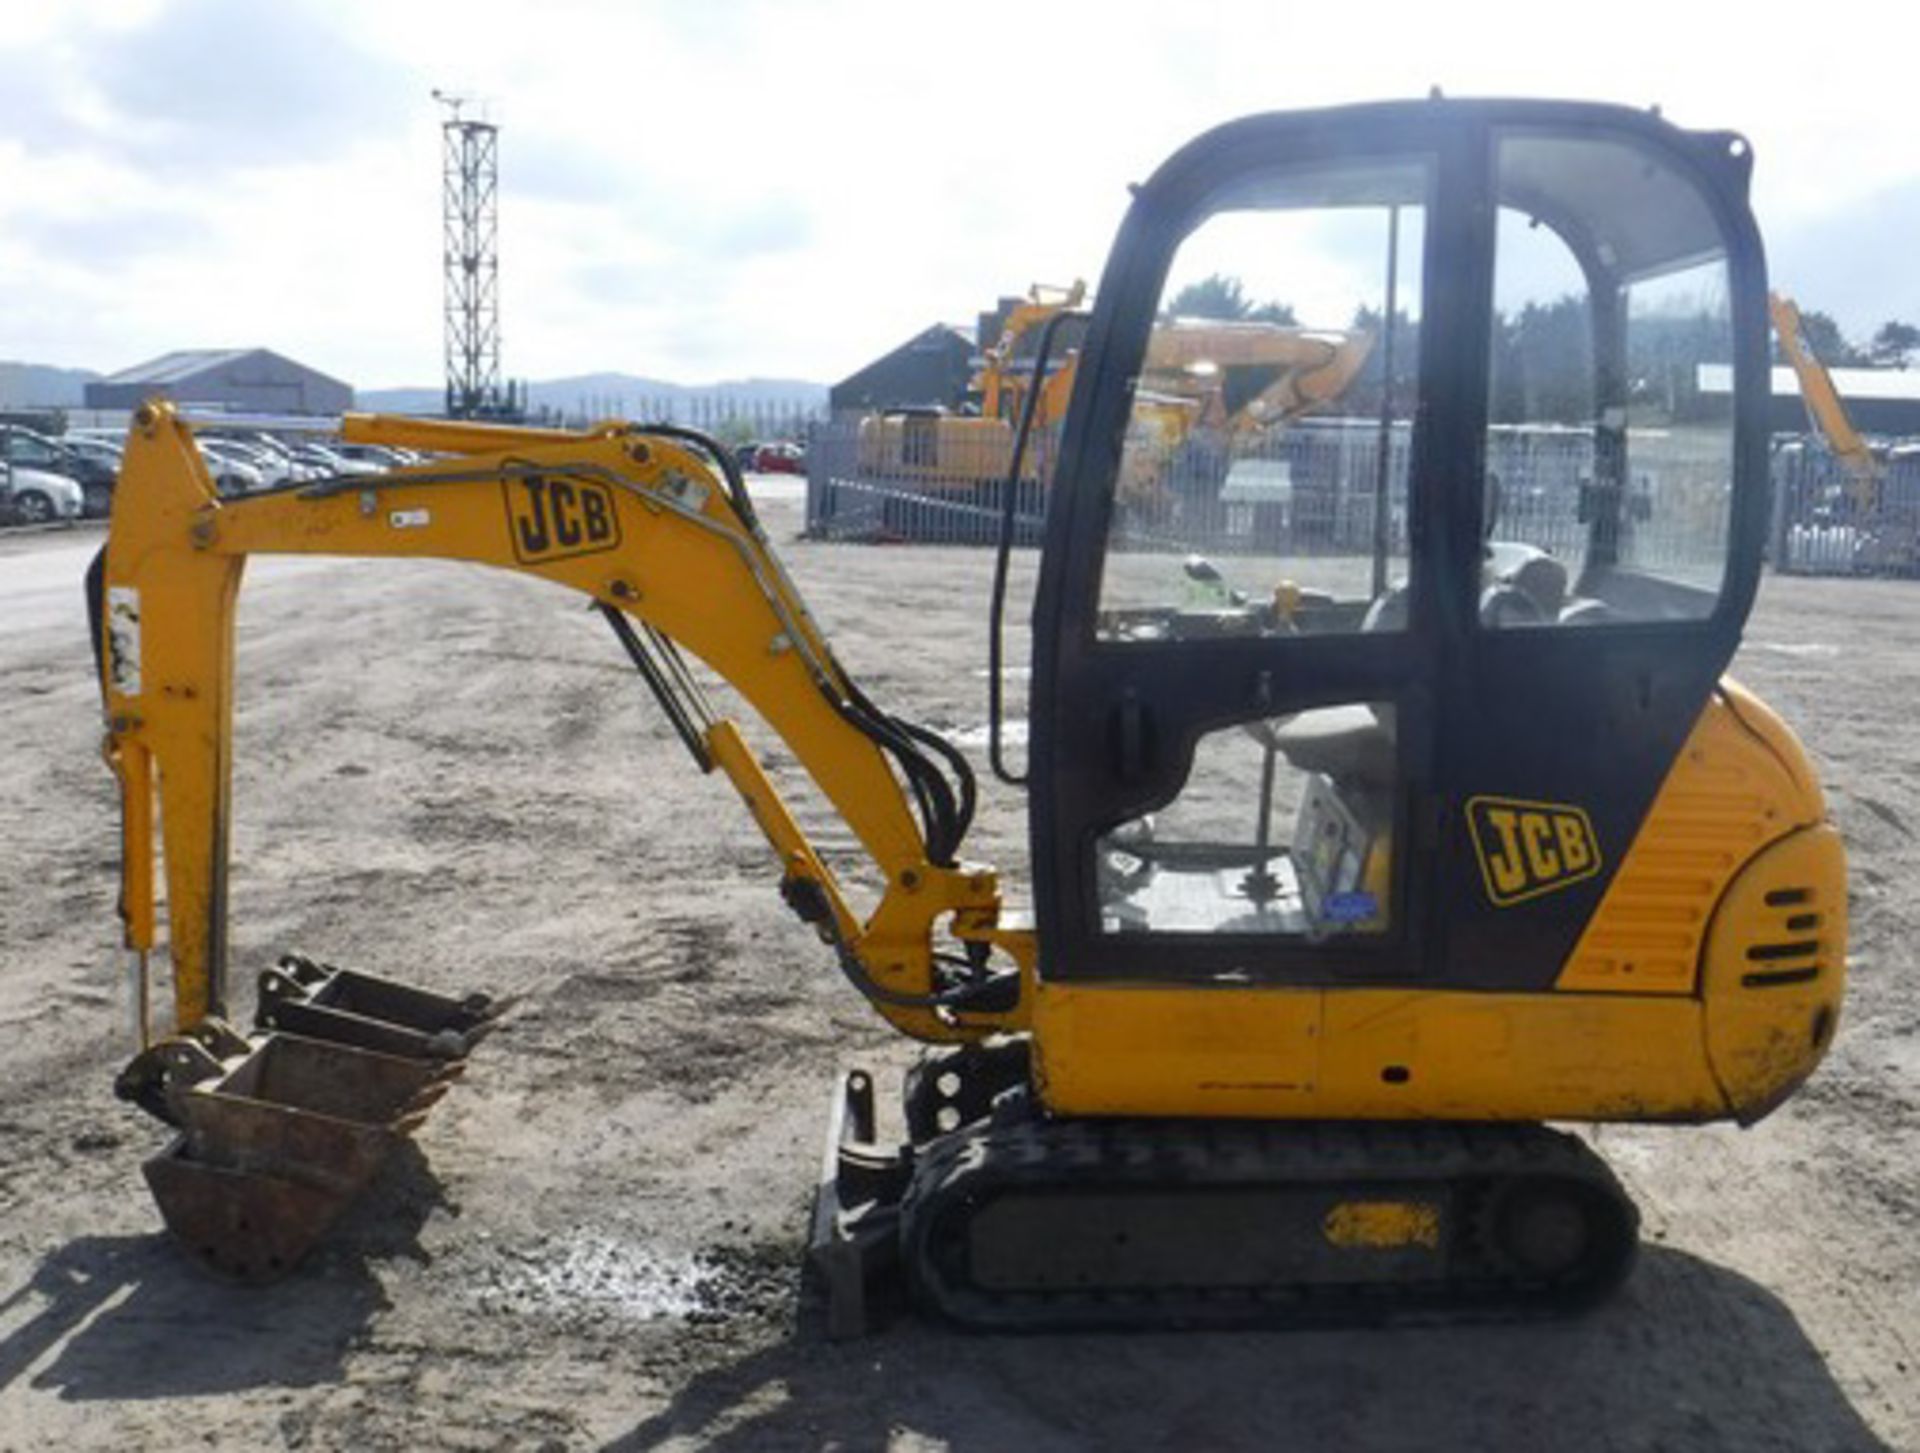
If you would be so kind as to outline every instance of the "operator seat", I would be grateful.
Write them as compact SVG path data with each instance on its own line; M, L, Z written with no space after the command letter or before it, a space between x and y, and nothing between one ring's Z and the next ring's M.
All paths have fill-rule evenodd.
M1557 623L1568 597L1568 573L1564 564L1545 550L1522 541L1488 541L1482 573L1483 588L1480 599L1480 613L1483 624L1500 627Z
M1369 705L1357 703L1305 710L1269 727L1277 750L1298 770L1321 773L1343 783L1385 788L1393 784L1397 752L1393 727ZM1568 573L1563 563L1542 549L1522 542L1496 541L1487 545L1480 605L1482 622L1491 626L1549 624L1558 620L1568 593ZM1401 586L1387 590L1370 605L1360 626L1364 633L1403 628L1408 620L1408 591Z
M1345 704L1300 711L1271 729L1277 750L1295 769L1323 774L1341 783L1389 788L1395 777L1396 745L1393 731L1367 704Z
M1389 721L1383 721L1370 704L1354 703L1305 710L1268 725L1278 752L1296 769L1322 774L1344 783L1387 789L1393 784L1397 752L1395 735ZM1389 589L1370 604L1361 622L1362 633L1404 628L1408 618L1408 593L1404 585Z

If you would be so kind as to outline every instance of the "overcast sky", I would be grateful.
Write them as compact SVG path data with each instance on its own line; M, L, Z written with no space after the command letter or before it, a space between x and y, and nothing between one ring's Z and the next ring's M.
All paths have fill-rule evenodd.
M1659 105L1681 125L1744 130L1757 149L1756 201L1779 283L1860 338L1891 316L1920 322L1920 5L1823 3L1763 20L1761 6L1664 3L1237 4L851 3L492 3L470 0L4 0L0 42L0 358L116 370L171 348L268 345L364 387L441 381L438 87L485 98L500 132L502 320L506 372L537 379L611 368L692 382L753 375L836 380L933 320L965 321L1001 293L1097 274L1132 181L1198 130L1250 111L1425 94L1533 94Z

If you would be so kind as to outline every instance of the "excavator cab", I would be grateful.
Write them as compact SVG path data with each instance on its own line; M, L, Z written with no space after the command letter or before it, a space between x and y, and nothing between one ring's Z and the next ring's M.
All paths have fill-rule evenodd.
M1434 102L1253 118L1211 133L1176 155L1137 194L1102 281L1055 488L1034 629L1033 760L1035 894L1047 975L1074 982L1389 984L1527 991L1551 987L1734 648L1755 586L1765 514L1765 296L1760 250L1744 205L1748 155L1736 136L1683 134L1653 116L1594 106ZM1367 365L1329 410L1251 435L1197 429L1165 460L1154 407L1139 398L1142 369L1182 295L1215 277L1311 326L1371 329ZM1465 804L1477 798L1566 804L1565 826L1524 841ZM1705 395L1673 366L1685 339L1689 366L1733 369L1733 394ZM1196 590L1194 555L1221 583Z

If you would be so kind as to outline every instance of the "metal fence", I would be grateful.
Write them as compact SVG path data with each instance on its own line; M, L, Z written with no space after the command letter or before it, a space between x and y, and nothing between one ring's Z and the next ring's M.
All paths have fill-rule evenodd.
M672 423L744 441L800 440L827 415L822 401L804 398L777 398L719 393L685 394L637 394L621 392L581 393L558 411L559 422L568 427L585 427L606 419L624 419L653 423Z
M1382 428L1376 420L1321 419L1302 422L1251 448L1217 430L1196 429L1170 449L1156 449L1149 439L1134 439L1123 454L1112 542L1119 549L1200 550L1210 554L1354 555L1371 553L1376 541L1376 514L1383 501L1387 512L1381 541L1388 554L1404 554L1410 430L1404 423Z
M1123 466L1122 522L1115 536L1122 548L1207 548L1226 554L1266 551L1281 545L1305 553L1345 553L1371 547L1381 433L1377 424L1332 419L1290 429L1268 451L1238 451L1229 462L1225 439L1214 432L1195 430L1171 450L1131 449ZM964 430L927 428L922 444L890 432L884 439L856 418L837 418L814 428L808 443L807 531L819 538L980 545L997 540L1010 454L1009 439L984 428L969 439ZM1037 545L1043 525L1046 487L1059 446L1058 428L1037 433L1030 443L1015 502L1016 543ZM1389 432L1390 542L1404 545L1408 429L1400 425Z
M1803 438L1780 442L1771 460L1776 505L1770 555L1776 569L1801 574L1870 574L1920 576L1920 444L1908 443L1887 448L1880 459L1878 483L1858 481L1826 448Z
M1120 549L1301 556L1405 555L1411 424L1362 419L1304 419L1254 447L1216 430L1193 429L1161 448L1142 436L1130 440L1122 460L1112 541ZM1007 450L982 444L970 461L952 437L917 451L897 439L881 458L857 419L837 419L816 428L809 444L808 528L823 538L978 544L995 540ZM1577 559L1586 548L1595 445L1591 430L1537 426L1494 428L1488 435L1484 474L1498 534ZM1634 496L1623 503L1634 559L1653 566L1724 558L1727 496L1724 433L1717 462L1690 441L1666 436L1639 442L1656 467L1635 473ZM1019 542L1038 542L1044 511L1043 485L1059 440L1050 434L1035 444L1044 473L1028 470L1016 504Z
M888 421L884 430L857 416L841 416L814 425L807 438L807 533L818 539L982 545L997 542L1004 505L1005 478L1011 455L1010 432L993 428L993 421L924 415ZM1015 498L1015 543L1037 546L1044 515L1045 486L1058 445L1058 428L1041 431L1032 439Z

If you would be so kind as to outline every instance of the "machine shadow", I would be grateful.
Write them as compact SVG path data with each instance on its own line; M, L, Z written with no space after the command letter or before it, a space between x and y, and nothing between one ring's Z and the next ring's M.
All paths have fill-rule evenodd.
M681 1445L740 1450L791 1447L888 1448L909 1431L955 1450L1126 1448L1421 1447L1882 1449L1784 1303L1753 1281L1684 1253L1648 1246L1627 1288L1607 1307L1581 1320L1523 1325L1370 1331L974 1337L907 1323L866 1342L831 1343L815 1329L695 1378L662 1410L607 1445L607 1453L634 1453Z
M453 1209L419 1149L408 1141L396 1150L362 1199L292 1276L263 1288L238 1286L215 1280L180 1252L167 1234L78 1237L47 1256L25 1284L0 1294L0 1322L12 1322L19 1309L38 1302L39 1308L0 1340L0 1393L53 1352L55 1360L33 1376L33 1387L55 1389L64 1400L109 1400L220 1393L261 1386L302 1387L338 1381L348 1349L376 1314L390 1305L372 1263L398 1258L426 1261L417 1237L434 1209Z

